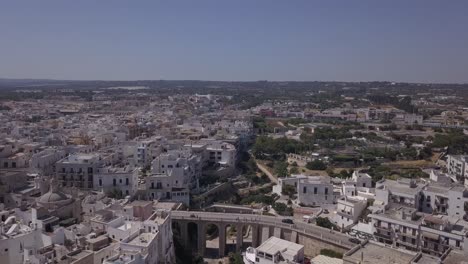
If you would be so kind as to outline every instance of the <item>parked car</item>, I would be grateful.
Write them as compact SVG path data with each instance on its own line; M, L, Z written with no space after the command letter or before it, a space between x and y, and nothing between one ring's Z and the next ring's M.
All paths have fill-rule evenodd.
M324 209L323 212L325 214L329 214L329 210L328 209Z
M348 240L352 243L357 244L361 244L361 241L359 239L355 238L351 238Z
M282 219L282 222L285 223L290 224L294 224L294 221L291 219Z

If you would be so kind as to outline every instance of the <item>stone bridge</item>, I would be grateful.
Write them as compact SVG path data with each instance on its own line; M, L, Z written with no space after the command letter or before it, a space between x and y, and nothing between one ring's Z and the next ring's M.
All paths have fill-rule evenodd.
M217 226L219 241L219 257L225 256L226 252L226 226L235 227L236 233L236 249L239 253L243 245L244 239L243 231L245 227L249 227L252 239L251 246L256 247L271 236L277 237L301 244L305 245L305 250L314 255L321 248L329 248L344 252L352 248L356 244L349 242L349 237L341 233L337 232L311 224L297 221L293 224L282 223L282 217L269 216L250 214L222 213L194 211L172 211L172 219L173 227L179 231L185 248L190 248L190 240L189 236L195 233L189 234L189 225L193 226L196 225L196 246L200 255L205 255L206 245L206 236L207 226L211 224ZM308 251L307 246L311 247Z

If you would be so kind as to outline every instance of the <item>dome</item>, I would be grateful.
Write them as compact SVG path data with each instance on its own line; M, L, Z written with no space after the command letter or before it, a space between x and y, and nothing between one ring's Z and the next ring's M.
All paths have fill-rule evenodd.
M64 193L60 192L48 192L40 197L39 202L44 203L52 203L56 202L65 201L69 200L69 199Z

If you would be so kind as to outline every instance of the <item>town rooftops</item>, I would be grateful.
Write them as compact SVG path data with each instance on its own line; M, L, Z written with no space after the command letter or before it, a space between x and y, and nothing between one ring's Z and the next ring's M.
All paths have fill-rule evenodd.
M77 154L72 154L58 162L61 163L78 163L82 164L91 163L94 161L99 159L99 155L97 154L89 154L75 153Z
M422 190L425 185L426 184L418 183L414 180L406 179L400 179L396 181L392 180L385 179L378 182L377 181L376 188L379 189L387 189L396 194L411 195L415 195Z

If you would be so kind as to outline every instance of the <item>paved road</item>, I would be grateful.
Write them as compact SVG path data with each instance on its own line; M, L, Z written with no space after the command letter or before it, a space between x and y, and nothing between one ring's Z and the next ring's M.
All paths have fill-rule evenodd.
M239 223L264 225L284 228L314 237L323 240L324 242L334 244L349 249L356 245L350 242L349 241L349 237L341 233L329 230L315 225L297 221L293 224L287 224L282 222L282 217L265 216L261 215L245 214L235 214L231 213L227 214L223 213L203 212L197 211L172 211L172 218L176 220L187 220L211 222L215 223L218 222L223 222L232 224Z

